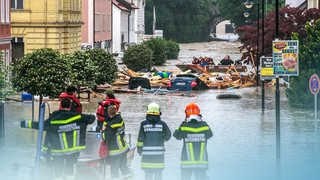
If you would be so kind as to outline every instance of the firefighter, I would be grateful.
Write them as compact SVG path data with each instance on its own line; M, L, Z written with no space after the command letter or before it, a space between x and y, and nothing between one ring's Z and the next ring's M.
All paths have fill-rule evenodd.
M125 125L123 120L120 114L117 110L117 109L116 105L109 105L107 109L109 118L104 122L104 126L102 134L103 139L106 143L108 147L109 151L108 157L110 161L111 176L113 180L114 179L119 177L119 171L121 171L122 175L125 176L130 176L131 174L130 170L127 165L127 152L129 151L129 147L125 139Z
M137 149L139 155L142 155L141 163L141 167L145 172L145 180L162 180L162 171L164 168L164 153L165 151L164 142L169 140L171 136L171 132L166 123L160 119L161 114L159 105L155 103L152 103L147 106L146 120L141 122L140 127L138 138Z
M98 107L96 111L96 115L98 120L97 123L96 131L99 132L104 124L102 123L108 119L108 116L107 109L109 105L115 105L117 112L119 111L120 106L121 102L115 97L113 91L106 91L106 97L104 101L98 103Z
M55 179L62 179L64 175L68 179L74 179L74 174L73 170L79 156L80 152L86 148L85 140L86 134L86 128L88 124L92 124L95 119L95 115L86 115L71 111L72 103L70 99L66 98L61 100L61 108L58 110L53 112L44 122L44 130L46 131L45 140L43 147L43 150L46 154L53 170L54 175ZM39 123L30 121L21 121L20 127L24 128L28 128L39 129Z
M181 159L181 180L190 180L193 174L196 180L204 180L207 178L206 173L208 166L207 143L207 139L211 138L213 134L210 128L206 122L202 120L202 116L201 115L199 106L195 103L188 103L185 109L185 113L186 117L185 120L173 134L174 137L179 140L183 140L183 145Z
M79 113L82 113L82 104L81 104L79 99L76 96L76 91L77 89L73 86L68 86L66 90L66 92L62 92L59 96L60 101L60 105L59 109L63 108L61 106L61 100L67 98L71 100L72 102L71 110Z

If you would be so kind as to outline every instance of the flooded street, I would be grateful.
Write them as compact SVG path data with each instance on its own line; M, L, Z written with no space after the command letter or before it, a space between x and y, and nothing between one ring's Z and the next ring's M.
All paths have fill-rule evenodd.
M276 160L275 112L274 87L266 88L266 109L263 115L261 111L261 103L260 88L254 88L196 91L194 97L145 94L115 94L122 102L120 110L125 121L127 134L132 134L132 143L136 143L140 123L145 117L147 105L152 102L156 102L161 106L162 120L166 121L172 132L179 126L184 119L184 108L186 104L193 101L199 103L203 117L212 128L214 135L208 142L209 166L208 175L211 180L269 180L273 179L294 180L318 180L320 176L320 144L319 121L314 121L311 108L308 112L289 108L285 94L284 89L281 89L281 148L280 175L277 175ZM36 149L37 131L19 128L20 120L31 119L31 103L7 102L5 112L6 137L1 141L0 152L0 179L31 179L31 173L34 163ZM202 43L182 44L179 60L183 62L190 61L193 56L208 56L218 59L228 53L234 60L240 57L237 47L241 45L237 43L215 42L209 43ZM166 167L163 174L164 180L180 180L180 157L182 142L171 138L166 144ZM144 175L140 167L140 158L137 153L131 164L135 180L143 180ZM242 99L228 100L216 99L216 95L228 91L234 92L242 96ZM86 113L94 113L97 107L97 99L89 103L82 101ZM51 112L57 108L57 102L50 102Z

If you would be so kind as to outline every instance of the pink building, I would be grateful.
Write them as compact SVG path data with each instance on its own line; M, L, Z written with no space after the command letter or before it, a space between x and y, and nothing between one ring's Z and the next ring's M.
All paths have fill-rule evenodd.
M10 0L0 0L0 52L2 55L2 60L0 56L0 61L4 61L5 65L9 65L11 62L11 41L10 22Z
M106 50L110 50L111 46L112 34L112 0L82 0L82 19L83 23L82 30L82 47L88 47L88 46L106 49ZM94 14L91 12L95 12Z

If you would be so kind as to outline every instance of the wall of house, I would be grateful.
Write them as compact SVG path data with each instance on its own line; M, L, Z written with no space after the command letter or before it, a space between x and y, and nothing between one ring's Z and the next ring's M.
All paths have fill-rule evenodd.
M111 0L96 0L95 7L95 41L98 41L111 40L111 16L112 18L111 9Z
M54 0L56 1L48 0L24 0L23 9L12 9L11 17L12 23L12 30L11 28L12 37L18 37L23 38L24 46L24 52L28 53L40 48L51 48L59 50L62 53L69 53L74 51L80 49L81 35L81 0Z
M120 29L121 35L121 43L128 43L128 17L129 13L124 11L121 11L121 31Z
M9 65L11 62L11 42L10 23L10 0L0 0L0 52L1 56L0 57L0 61L2 61L5 63L3 64Z
M319 0L308 0L308 4L307 2L308 6L308 9L313 8L319 8Z
M113 17L112 26L112 52L115 53L119 53L121 50L121 10L119 9L114 5L113 4L112 13L112 19Z

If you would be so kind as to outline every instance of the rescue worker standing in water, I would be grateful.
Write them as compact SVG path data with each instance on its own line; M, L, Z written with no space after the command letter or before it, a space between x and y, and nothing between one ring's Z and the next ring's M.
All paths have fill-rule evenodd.
M147 111L146 120L140 123L140 127L137 146L138 154L142 156L141 163L141 167L145 172L145 180L162 180L162 171L164 168L164 153L165 151L164 142L169 140L171 136L171 132L166 123L160 119L161 114L159 105L155 103L148 104Z
M81 104L79 99L76 96L76 91L77 89L73 86L69 86L66 88L66 92L63 92L59 95L60 105L59 109L63 108L61 107L61 103L62 99L66 99L66 98L70 100L71 100L72 104L71 109L71 111L76 111L74 112L82 113L82 104Z
M96 115L98 120L97 123L96 131L99 132L102 128L104 120L105 121L109 118L108 116L107 109L109 105L115 105L117 112L119 111L120 106L121 102L115 97L113 92L112 90L108 90L107 92L106 90L106 97L103 101L98 103L98 107L96 111Z
M181 159L181 180L190 180L194 174L196 180L204 180L207 178L206 173L208 166L207 143L207 139L211 138L213 134L210 128L206 122L202 120L202 116L201 115L199 106L195 103L188 103L185 109L186 119L173 134L174 137L179 140L183 140L183 145Z
M48 154L48 161L53 169L54 179L59 180L66 179L71 180L75 179L73 170L79 156L81 150L84 150L86 147L86 129L87 125L93 123L95 119L95 115L86 115L75 112L71 110L72 103L70 99L66 98L61 100L61 108L50 115L48 119L44 121L44 129L46 132L43 148L44 153ZM39 129L39 123L30 121L21 121L20 126L23 128Z
M127 165L127 152L129 151L129 147L125 140L125 125L120 113L117 112L117 108L116 105L109 105L107 109L109 117L105 122L104 124L104 128L102 134L103 139L106 143L108 147L109 151L108 157L110 161L111 177L113 179L119 178L119 171L121 171L122 175L126 176L130 176L132 174L131 173Z

